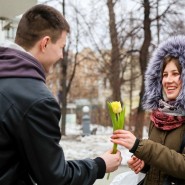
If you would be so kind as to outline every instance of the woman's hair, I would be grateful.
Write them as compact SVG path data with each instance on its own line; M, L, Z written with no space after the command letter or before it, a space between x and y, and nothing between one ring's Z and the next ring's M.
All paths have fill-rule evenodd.
M25 49L29 49L33 47L36 43L38 41L43 37L46 36L50 36L53 43L55 43L61 35L62 31L70 32L70 28L69 25L61 13L53 7L41 4L35 6L30 9L24 14L23 15L19 23L17 30L15 41L18 45L22 46Z
M180 63L179 64L179 59L175 57L171 56L166 56L164 59L163 63L162 72L163 72L165 68L168 63L173 62L177 68L179 73L181 74L182 72L182 67Z

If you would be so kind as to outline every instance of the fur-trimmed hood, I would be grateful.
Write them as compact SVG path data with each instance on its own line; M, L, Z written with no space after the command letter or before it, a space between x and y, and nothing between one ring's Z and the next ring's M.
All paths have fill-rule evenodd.
M179 35L181 36L177 36L171 37L165 41L161 43L153 54L148 64L147 69L145 75L145 92L143 98L143 108L147 110L153 110L158 108L158 104L160 99L163 99L162 92L162 75L161 71L163 66L163 61L165 56L173 56L178 58L180 63L182 67L182 72L181 76L182 82L182 89L179 95L176 100L175 104L177 107L185 109L185 36Z

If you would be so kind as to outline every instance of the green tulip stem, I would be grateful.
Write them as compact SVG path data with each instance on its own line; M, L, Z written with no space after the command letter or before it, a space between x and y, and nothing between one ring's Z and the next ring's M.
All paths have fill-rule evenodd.
M122 110L120 102L114 101L116 102L107 102L107 106L108 106L109 113L113 126L113 131L120 129L123 129L124 127L125 110L125 108L123 108ZM112 154L116 154L117 152L117 144L113 144ZM107 177L107 181L109 179L110 173L108 173ZM115 110L116 107L116 112Z
M107 177L107 181L108 179L109 181L110 173L108 173Z
M114 144L113 147L113 152L111 153L116 154L117 150L117 144Z

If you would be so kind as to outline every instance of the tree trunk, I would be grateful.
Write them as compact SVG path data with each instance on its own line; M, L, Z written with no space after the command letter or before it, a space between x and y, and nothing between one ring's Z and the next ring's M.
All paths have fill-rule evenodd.
M62 71L62 77L61 84L62 88L61 97L61 105L62 103L61 112L62 117L61 122L61 135L66 135L65 129L66 127L66 120L67 104L67 87L66 83L67 79L67 59L66 54L64 51L65 55L64 53L64 58L62 62L61 61Z
M110 74L110 82L112 90L112 95L113 101L121 101L120 84L121 86L120 71L120 53L119 48L118 35L116 27L116 23L114 9L114 5L113 0L107 0L107 4L109 13L109 27L111 43L112 47L111 53L111 57Z
M150 42L151 42L151 31L150 26L151 28L150 10L150 4L149 0L144 0L143 7L144 5L144 22L143 20L144 28L144 39L140 52L139 60L140 62L140 66L142 77L142 82L140 94L140 100L138 110L138 122L135 123L135 134L138 138L142 138L142 133L144 122L144 111L142 107L142 99L144 92L144 75L146 68L148 59Z
M156 11L156 15L157 19L156 18L157 26L157 44L161 43L160 42L160 21L158 17L159 15L159 2L161 1L157 1Z
M62 103L61 112L61 117L62 115L61 124L61 135L64 136L66 135L66 120L67 104L67 83L66 85L67 77L67 54L64 49L63 51L64 57L64 58L61 62L61 69L62 73L61 84L62 89L61 96L61 105ZM65 0L63 0L62 6L63 8L63 14L65 17Z
M133 63L133 57L131 53L130 62L131 68L130 71L130 75L131 73L130 77L131 75L130 84L129 98L130 100L130 106L129 110L130 108L129 121L129 130L131 130L132 123L133 119L132 109L133 95L133 78L132 78L134 74L133 73L133 66L134 68Z

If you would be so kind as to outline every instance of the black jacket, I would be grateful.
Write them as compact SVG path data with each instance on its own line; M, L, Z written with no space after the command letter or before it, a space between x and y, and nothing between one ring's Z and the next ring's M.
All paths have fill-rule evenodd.
M60 114L61 112L58 103L45 85L45 77L43 67L32 56L24 52L8 48L4 48L0 47L0 185L31 185L35 182L39 185L92 185L97 178L102 178L105 173L105 163L101 158L70 161L65 161L64 153L59 143L61 136L59 126Z

